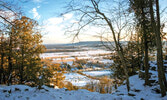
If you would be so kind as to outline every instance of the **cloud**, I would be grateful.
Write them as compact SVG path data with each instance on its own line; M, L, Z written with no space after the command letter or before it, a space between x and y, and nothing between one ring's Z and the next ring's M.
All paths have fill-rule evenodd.
M47 25L55 25L59 24L63 22L63 19L58 17L54 17L56 18L50 18L47 20L45 21L49 24Z
M33 0L33 2L38 3L42 2L44 0Z
M43 33L44 31L43 39L44 43L48 44L61 43L67 43L72 42L73 37L69 37L69 35L64 35L65 31L65 28L70 25L72 24L70 23L78 23L78 21L77 21L72 18L73 16L73 14L66 14L61 17L52 17L48 19L43 22L42 31ZM97 33L95 32L100 32L100 28L93 28L95 27L91 28L89 27L86 29L88 30L83 32L90 34L85 36L85 34L79 36L80 38L80 40L86 41L90 41L99 40L99 37L98 39L92 35L95 35L91 32ZM76 43L79 40L75 40Z
M29 12L33 14L33 18L36 19L40 19L40 16L38 12L37 12L37 8L39 8L41 7L39 6L36 8L34 8Z
M66 14L61 17L52 17L44 21L43 24L44 24L42 28L44 33L46 33L46 35L44 35L44 43L66 43L71 41L71 39L67 38L68 37L64 35L64 31L65 33L64 29L68 23L72 20L72 16L74 15L71 14Z
M73 14L72 14L68 13L70 14L65 14L63 15L64 19L64 20L68 20L72 18L73 16Z
M61 30L64 30L62 29L66 27L64 26L68 25L66 24L71 21L73 14L66 14L61 17L52 17L44 21L44 25L45 29L46 30L50 33L56 33L60 32L61 33L65 33Z
M37 8L40 8L40 6L37 6Z

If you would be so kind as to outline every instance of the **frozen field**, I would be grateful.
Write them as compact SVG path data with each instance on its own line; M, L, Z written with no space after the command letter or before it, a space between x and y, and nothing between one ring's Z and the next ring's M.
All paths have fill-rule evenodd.
M65 77L65 81L71 82L74 86L84 86L88 83L93 82L98 82L98 80L94 80L87 77L79 74L77 73L68 73L64 74L66 78Z
M109 65L113 63L113 60L106 59L108 58L106 57L110 57L112 53L113 52L101 49L90 49L90 47L86 47L88 48L84 48L84 50L82 51L66 52L66 49L64 49L64 52L63 52L45 53L41 54L41 58L50 59L54 60L53 61L53 63L66 63L70 65L70 66L74 66L73 65L76 60L82 60L80 59L87 61L87 62L97 64L97 65L84 65L88 71L88 68L90 67L94 69L92 70L99 69L104 69L101 67L97 66L99 64L104 64L100 66L104 66L106 65L111 66ZM79 74L77 73L70 73L72 72L64 74L66 78L65 77L65 81L70 82L75 86L84 86L88 83L93 82L98 82L98 80L94 80L87 77ZM98 76L97 77L101 76L108 75L112 74L111 71L107 70L103 70L101 71L91 71L83 72L84 74L89 75L94 77ZM78 70L76 67L75 69ZM72 68L74 69L74 67ZM88 50L85 50L86 49Z
M73 62L77 60L75 59L80 60L88 60L88 62L98 63L96 62L98 62L102 64L112 64L113 62L113 60L108 59L111 55L112 52L110 51L102 50L98 49L96 50L83 51L77 52L61 52L49 53L45 53L41 54L41 58L48 59L52 59L54 63L61 63L63 62L68 64L72 66Z
M103 70L101 71L89 71L83 72L84 74L92 76L98 76L111 75L113 73L109 70Z
M63 57L80 57L78 58L82 57L80 58L87 57L89 58L96 55L105 54L109 54L113 53L110 51L102 50L98 49L100 50L91 50L87 51L73 52L61 52L49 53L45 53L41 54L41 58L56 57L58 58Z
M66 78L65 77L65 81L71 82L73 85L78 86L84 86L88 83L93 82L100 82L97 80L91 79L85 76L81 75L77 73L67 73L65 74L64 74ZM96 77L97 76L111 75L113 73L109 70L103 70L101 71L91 71L83 72L84 74Z

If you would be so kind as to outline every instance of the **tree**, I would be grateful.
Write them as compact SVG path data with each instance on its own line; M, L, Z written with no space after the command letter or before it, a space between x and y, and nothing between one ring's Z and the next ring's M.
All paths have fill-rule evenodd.
M48 85L53 84L55 86L62 87L64 84L62 82L65 78L64 73L64 69L60 67L60 64L55 64L48 60L44 59L42 61L42 66L44 66L40 69L39 74L40 72L40 78L41 76L43 80L42 84L44 84Z
M33 73L33 71L35 71L36 68L40 62L37 60L40 60L40 54L43 53L45 48L44 47L41 43L42 43L41 37L42 39L42 37L40 33L37 28L37 24L38 25L36 21L24 16L22 16L21 19L15 20L14 25L11 29L12 33L13 33L17 36L15 41L17 41L16 43L17 47L15 51L17 51L17 55L16 59L17 61L17 65L16 65L19 69L19 73L20 81L21 85L25 79L27 79L26 77L30 76L30 74L24 74L28 71ZM35 69L33 70L31 69Z
M5 75L5 66L4 66L6 61L5 56L6 58L6 50L5 52L6 48L7 42L4 36L3 37L3 33L0 39L1 40L0 43L0 58L1 56L0 61L1 59L0 64L0 84L5 83L6 82Z
M162 48L161 35L160 28L161 28L160 24L160 20L159 5L159 0L154 0L156 1L155 3L156 7L156 11L155 13L153 9L154 5L153 6L154 1L153 0L149 0L149 4L150 10L151 21L152 29L156 36L156 40L157 54L157 58L158 74L158 78L160 86L161 91L161 95L164 96L166 95L166 90L167 86L165 74L163 66L163 55ZM153 14L156 14L156 21L155 19L155 15Z
M144 58L145 74L145 85L149 85L149 65L148 63L149 59L148 55L149 45L150 47L149 43L151 42L152 44L154 40L154 34L151 34L151 28L150 30L151 25L150 22L149 18L150 19L148 15L149 15L149 9L148 0L129 0L130 2L130 10L131 8L134 12L137 20L137 23L136 27L138 27L139 31L141 34L141 39L143 40L144 48ZM151 38L150 40L148 39Z
M126 78L127 89L129 92L130 88L129 78L126 61L122 47L121 43L120 42L120 35L123 29L126 27L127 23L126 18L121 18L118 20L124 20L119 22L121 23L118 24L119 27L119 24L123 24L120 22L125 22L125 23L118 31L118 35L113 23L114 17L110 16L107 16L113 13L113 14L117 14L110 10L110 12L106 14L106 10L102 9L104 7L100 7L103 5L101 4L100 6L101 1L100 3L101 0L90 0L90 2L88 1L85 3L81 4L77 4L78 2L76 4L75 0L72 0L68 6L69 7L68 9L69 11L67 12L75 12L80 15L82 15L78 17L80 18L78 22L77 23L78 26L77 27L76 25L77 29L67 31L67 33L74 33L74 37L77 37L80 32L81 34L81 30L85 28L85 27L90 25L91 24L95 26L96 24L99 27L108 27L107 29L112 35L116 50L117 53L121 61L121 66L123 66L123 68ZM126 12L122 12L123 15L127 16L128 14ZM83 5L78 7L77 6L77 5ZM74 28L69 27L72 29ZM114 4L111 5L114 6ZM123 3L118 3L121 4ZM122 2L124 2L123 0ZM103 1L102 3L104 3Z
M12 3L14 2L3 1L5 0L0 0L0 17L1 21L0 19L1 30L0 28L1 32L1 37L5 36L6 35L4 34L8 34L9 37L9 38L5 40L7 42L8 40L8 51L9 51L7 55L9 55L8 58L8 80L7 78L8 82L8 85L10 85L12 81L11 82L12 78L12 61L11 61L12 59L10 55L11 53L12 55L12 40L14 40L10 37L11 35L13 33L10 33L10 36L8 33L10 32L8 32L9 28L7 28L8 24L13 25L12 21L16 19L20 14L20 12L18 8ZM4 64L3 59L4 55L2 51L1 54L1 69L0 69L3 74L4 75L3 66L3 62ZM1 77L0 80L0 82L2 78L2 73L0 76ZM3 48L3 44L1 44L2 49ZM4 77L6 76L3 76L3 78ZM7 37L3 37L5 38Z

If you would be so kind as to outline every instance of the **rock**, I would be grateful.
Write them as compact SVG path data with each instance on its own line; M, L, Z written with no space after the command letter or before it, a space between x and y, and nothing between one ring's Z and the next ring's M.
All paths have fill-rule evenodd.
M135 89L131 91L137 92L140 92L142 90Z
M149 80L150 83L155 83L157 81L155 80Z
M145 72L143 72L139 71L139 78L144 79L145 79ZM149 73L149 78L151 78L152 73Z
M144 79L145 77L145 73L140 71L139 72L139 78Z
M29 91L29 89L25 89L24 91Z
M10 94L12 92L11 89L7 92Z
M3 90L3 92L7 92L7 90Z
M135 94L129 93L127 94L130 96L137 96Z
M15 88L15 91L22 91L18 88Z
M125 94L117 94L117 96L123 95Z
M154 67L151 67L151 70L156 71L156 67L152 66Z
M142 97L140 100L144 100Z
M48 92L50 90L45 89L44 90Z
M158 95L159 94L161 93L160 90L161 89L155 88L151 90L155 91Z

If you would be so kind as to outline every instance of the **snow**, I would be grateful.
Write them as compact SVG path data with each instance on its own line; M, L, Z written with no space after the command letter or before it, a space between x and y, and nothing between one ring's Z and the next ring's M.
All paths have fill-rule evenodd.
M30 87L23 85L13 85L11 86L0 86L0 100L115 100L120 100L120 98L125 98L122 100L132 100L132 98L127 96L119 96L121 97L110 95L112 94L102 94L95 92L90 92L87 90L83 90L69 91L63 88L64 89L57 89L49 88L45 86L44 85L44 89L38 90L38 89L34 87ZM10 94L8 91L12 90ZM19 89L20 90L15 90L15 88ZM7 90L7 92L4 92L2 91Z
M10 86L0 85L0 100L142 100L140 99L147 100L167 100L167 96L163 97L162 98L160 93L156 93L155 88L159 89L159 87L158 83L154 83L153 86L144 86L144 80L140 79L137 74L129 78L130 82L130 86L131 88L129 94L131 94L131 96L129 95L128 94L126 87L126 85L123 85L119 86L117 90L116 90L111 94L101 94L97 92L91 92L87 90L82 89L70 91L64 88L61 89L57 88L57 89L46 87L48 86L41 86L44 88L40 90L35 87L31 87L24 85L14 85ZM65 75L67 79L68 80L75 83L72 78L77 79L77 80L82 79L81 84L85 84L83 81L91 80L85 76L75 73L66 73ZM150 73L152 73L150 80L153 80L158 81L158 76L157 71L154 71L150 70ZM154 63L150 64L154 66ZM91 75L95 75L94 73Z
M108 59L104 59L98 62L101 62L99 63L109 64L110 62L110 64L114 62L113 60Z
M137 96L134 96L134 99L140 100L140 98L143 98L145 100L167 100L167 96L166 96L162 98L161 95L161 94L154 93L156 92L151 89L158 88L160 87L156 85L157 86L151 86L153 87L148 86L144 86L144 80L139 79L137 74L136 76L135 74L135 76L130 77L130 84L131 90L132 91L128 92ZM128 95L127 90L125 85L122 86L121 85L117 91L121 91L116 93ZM135 90L140 90L140 92L135 92Z
M112 52L111 51L101 50L88 50L90 51L86 51L74 52L66 52L62 53L58 52L54 53L44 53L40 55L41 58L54 57L60 57L58 58L65 57L73 57L71 56L78 57L88 57L88 58L93 55L106 54L111 54Z
M73 61L72 61L65 62L69 65L72 66L73 65Z
M149 100L167 100L167 96L163 97L160 96L162 95L155 93L152 89L159 86L156 85L151 87L142 85L144 84L144 80L140 80L142 79L138 78L138 75L133 75L135 76L130 77L130 81L131 91L128 93L136 95L134 96L129 96L126 89L126 85L122 85L119 87L118 87L117 91L112 93L113 94L101 94L97 92L91 92L87 90L82 89L70 91L64 88L60 89L48 88L50 87L43 86L44 89L39 90L35 87L31 87L23 85L18 85L6 86L0 85L0 100L142 100L140 99ZM158 73L154 72L153 75L157 74ZM135 92L135 90L139 90L139 92ZM11 89L11 92L7 92L10 91ZM74 75L76 75L75 73ZM78 74L77 76L79 76ZM81 77L83 77L82 75ZM17 91L16 89L17 87Z
M109 70L103 70L99 71L89 71L83 72L84 74L92 76L100 76L107 75L111 75L112 72Z
M98 82L98 80L94 80L87 77L79 74L77 73L68 73L64 74L65 76L65 81L71 82L74 86L85 86L86 84L92 82L90 81L97 82Z

